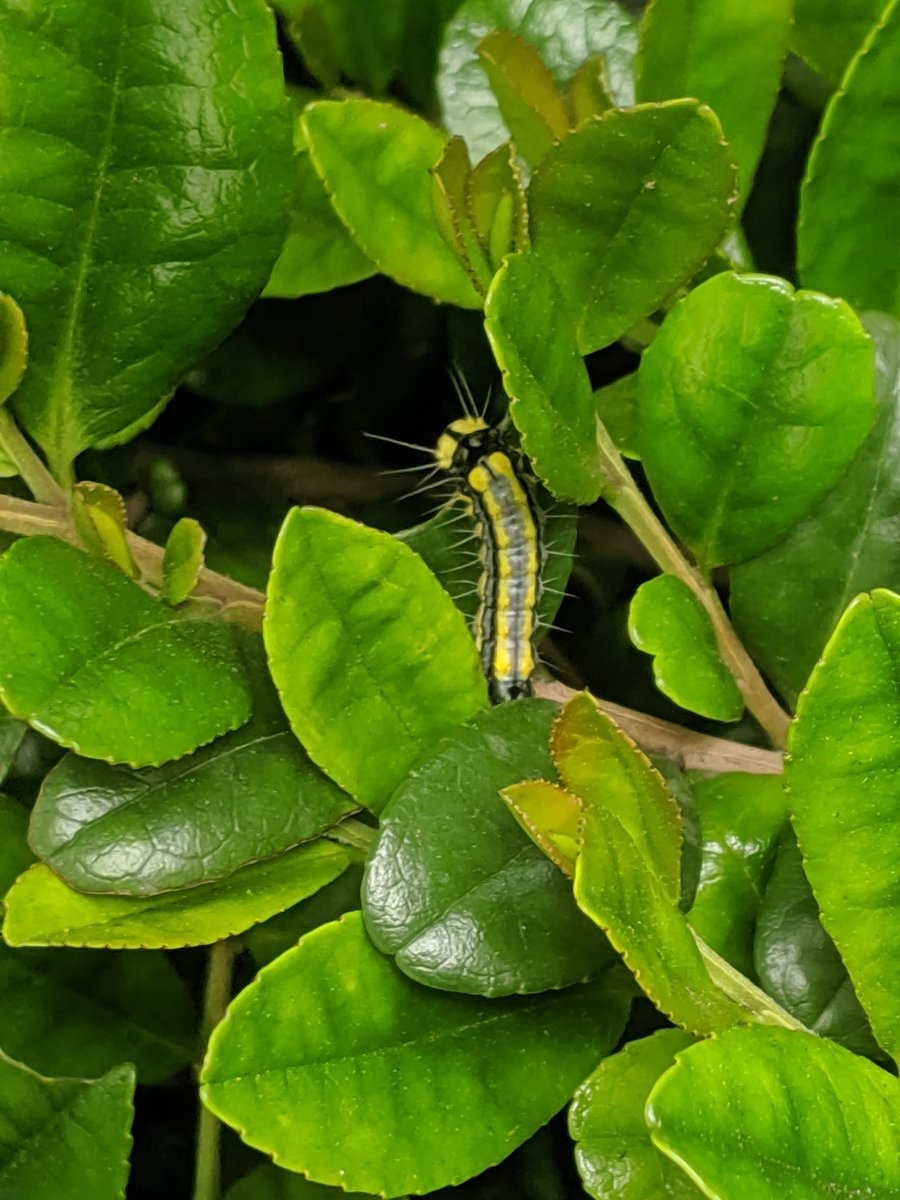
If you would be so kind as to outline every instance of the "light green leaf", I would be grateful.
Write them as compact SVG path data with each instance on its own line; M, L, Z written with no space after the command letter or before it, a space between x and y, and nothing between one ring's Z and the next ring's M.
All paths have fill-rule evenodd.
M592 504L599 496L601 480L595 445L595 406L590 381L575 340L574 328L552 274L541 260L527 253L509 257L494 279L486 302L485 326L510 399L509 411L536 473L555 496L582 504ZM547 337L548 312L554 315L554 336Z
M28 358L28 338L24 315L20 307L12 297L0 293L0 405L4 404L17 390L24 374Z
M534 174L529 190L532 245L551 269L578 320L578 345L584 354L612 343L690 280L721 241L729 225L734 203L734 167L715 115L692 99L612 110L580 126L546 156Z
M801 195L798 231L798 269L803 284L842 297L859 310L873 309L900 316L900 261L885 249L900 240L895 162L900 154L900 126L885 116L896 95L896 80L900 71L900 2L888 5L880 26L863 45L827 109L809 160Z
M524 4L517 0L465 0L445 27L437 84L446 128L464 137L474 160L480 159L510 137L477 52L478 43L494 30L509 30L534 47L558 84L565 84L588 59L601 55L606 66L610 91L616 103L624 106L633 102L633 60L638 38L632 17L614 0L548 0Z
M476 228L469 202L472 169L465 143L458 137L453 137L447 144L440 158L432 168L433 186L432 198L434 214L444 238L462 263L479 295L486 295L493 273L486 246ZM510 248L507 240L504 253Z
M477 653L461 614L419 557L397 539L324 510L309 507L289 512L276 544L268 592L264 635L273 676L295 733L316 763L363 805L378 812L418 759L442 736L486 706L486 687Z
M133 1113L134 1071L130 1065L118 1066L98 1080L45 1078L0 1051L0 1194L15 1200L123 1200L129 1171L130 1127Z
M642 357L639 386L642 461L654 493L672 528L692 550L703 570L752 557L785 535L839 481L871 427L875 413L872 344L855 315L845 303L810 292L794 292L788 283L775 277L721 273L700 286L670 312L658 336Z
M653 656L654 681L662 693L685 709L719 721L737 721L743 712L744 702L733 677L720 658L714 632L707 616L697 599L684 582L672 575L661 575L640 585L631 601L628 620L628 635L637 648Z
M900 1051L900 925L895 891L900 883L900 820L896 807L897 773L900 768L900 686L896 667L900 654L900 597L891 592L879 591L858 597L846 611L798 703L797 718L791 728L786 773L789 805L808 877L821 910L824 926L836 943L879 1043L895 1058Z
M569 1115L569 1132L576 1142L575 1159L586 1192L597 1200L687 1200L698 1195L695 1186L652 1145L643 1114L648 1095L660 1076L672 1066L675 1054L693 1044L694 1038L680 1030L665 1029L633 1042L603 1062L576 1091Z
M316 930L266 969L235 1001L213 1035L201 1078L203 1102L248 1142L272 1156L276 1163L323 1183L393 1196L462 1181L504 1158L562 1107L591 1066L615 1044L624 1025L628 1004L620 984L608 976L595 983L537 997L490 1001L436 992L413 983L367 942L358 913ZM320 1020L323 1005L329 1005L329 1020Z
M552 75L533 45L508 30L498 29L481 40L476 49L505 122L511 131L513 143L526 162L535 167L553 145L564 138L569 130L569 118L562 95Z
M706 1196L720 1200L820 1200L823 1196L876 1196L885 1200L900 1195L900 1152L896 1118L900 1097L897 1080L876 1066L827 1041L799 1032L758 1027L734 1030L679 1053L676 1066L662 1077L648 1100L647 1117L655 1144L685 1170Z
M566 99L574 127L583 121L602 114L614 105L609 94L605 65L602 55L586 60L570 79L566 94Z
M794 24L791 48L815 70L823 75L833 84L839 83L849 62L861 46L867 34L878 22L885 7L885 0L795 0Z
M504 143L474 166L468 185L468 207L476 231L487 251L491 266L496 271L507 253L526 248L528 243L528 215L518 158L512 143Z
M759 557L742 564L731 572L730 605L735 626L756 660L789 701L794 702L847 605L858 593L879 586L900 590L900 327L893 317L870 313L863 321L875 342L878 415L871 433L840 483L786 538Z
M71 502L73 522L84 547L90 552L106 558L130 578L137 578L140 573L134 561L128 541L127 528L127 514L124 501L120 493L104 484L92 482L80 482L71 491Z
M365 99L315 102L306 109L301 120L313 163L323 181L333 206L364 253L385 274L406 286L441 301L467 308L481 308L481 301L458 258L442 238L432 208L430 171L444 150L445 137L421 118L392 105Z
M542 779L531 779L501 789L500 794L512 814L532 840L557 868L571 879L575 873L575 865L579 849L579 832L582 814L582 803L579 797L555 783Z
M187 987L163 953L155 951L140 953L60 949L11 949L0 942L0 1043L19 1060L27 1057L34 1069L53 1075L96 1076L127 1060L135 1064L141 1082L161 1083L186 1066L194 1054L196 1016Z
M262 0L248 0L238 9L227 0L159 0L148 11L122 0L82 0L51 6L6 0L0 5L0 101L4 149L0 193L3 286L18 298L27 318L31 342L30 367L13 403L20 420L62 471L83 448L115 445L149 423L189 367L215 347L261 290L281 244L290 198L292 164L289 120L273 19Z
M777 99L791 28L794 0L652 0L644 11L637 65L637 100L656 102L690 95L709 105L717 115L737 161L740 202L745 204L766 138L768 124Z
M378 949L394 955L398 966L413 979L432 987L490 996L538 992L583 980L608 965L612 957L603 939L573 903L569 883L519 829L499 797L500 790L523 778L553 774L547 746L555 705L539 700L523 700L490 708L463 729L447 738L397 791L382 814L382 831L367 864L362 903L368 932Z
M111 565L55 539L41 536L16 541L0 560L0 644L3 648L0 697L12 713L52 739L88 757L148 766L189 753L193 748L243 724L249 716L249 695L237 657L231 628L223 623L179 619Z
M204 550L207 538L202 526L192 518L185 517L178 520L172 529L166 542L163 564L162 597L168 604L176 606L186 599L195 588L204 562Z
M3 935L10 946L59 946L124 949L172 948L210 944L245 931L251 926L291 907L337 877L350 863L345 849L333 843L323 840L299 847L270 861L252 864L217 882L145 899L84 895L70 888L42 863L25 872L6 895Z

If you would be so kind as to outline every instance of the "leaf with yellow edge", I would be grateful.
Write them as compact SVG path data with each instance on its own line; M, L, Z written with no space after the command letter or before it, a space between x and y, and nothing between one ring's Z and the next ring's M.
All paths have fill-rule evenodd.
M106 558L130 578L135 579L139 574L128 543L127 532L127 516L124 501L118 492L104 484L93 482L81 482L73 488L71 502L73 520L80 538L88 551Z

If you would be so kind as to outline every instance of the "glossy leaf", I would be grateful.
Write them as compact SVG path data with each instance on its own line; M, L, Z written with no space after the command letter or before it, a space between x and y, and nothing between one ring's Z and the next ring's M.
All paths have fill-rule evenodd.
M875 342L878 415L871 433L841 482L787 537L762 555L738 566L731 574L730 604L735 626L757 661L790 702L796 699L846 606L858 593L880 585L900 591L900 335L900 325L888 315L871 314L863 321Z
M859 49L868 33L878 22L885 7L885 0L795 0L794 27L791 48L814 69L835 85L839 82L848 64Z
M701 847L700 875L689 916L690 924L712 948L746 976L754 978L754 935L759 910L775 860L778 840L787 822L787 807L782 777L730 773L694 780L692 790L700 827ZM769 993L796 1016L804 1017L784 1002L778 992ZM770 991L763 979L764 990Z
M349 863L345 849L324 839L292 850L270 861L247 866L221 881L145 899L86 895L72 890L45 865L36 865L19 878L6 897L3 931L6 942L13 946L58 946L131 949L172 948L210 944L245 931L251 926L291 907L337 877Z
M495 278L486 302L485 326L510 399L509 413L521 435L523 447L538 475L555 496L582 504L594 503L600 492L601 481L595 446L595 405L589 378L578 348L562 297L550 271L536 256L526 253L509 257ZM554 337L547 338L547 313L554 313Z
M900 236L896 202L896 174L893 165L900 153L900 131L896 122L884 117L896 94L896 81L900 68L900 4L889 5L880 26L853 61L840 87L828 106L808 162L807 173L801 193L797 256L799 273L804 285L842 296L859 310L873 309L900 316L900 266L894 256L883 251Z
M261 0L235 7L226 0L161 0L148 12L119 0L82 0L54 8L5 0L0 9L0 96L5 148L0 184L3 286L18 298L26 314L31 338L30 368L14 401L20 419L61 470L86 446L105 447L126 439L150 421L187 369L219 343L263 286L281 244L290 198L291 171L290 128L273 18Z
M212 1038L202 1074L202 1098L212 1111L280 1165L306 1174L314 1181L393 1196L409 1191L423 1192L468 1178L503 1158L559 1110L594 1062L613 1047L623 1028L628 1005L620 985L611 978L535 998L492 1001L438 993L411 982L367 942L359 914L316 930L270 966L235 1000ZM323 1023L320 1014L327 1003L330 1017Z
M71 500L73 522L85 548L92 553L106 558L130 578L138 578L139 571L134 561L128 541L127 528L127 514L123 498L117 491L103 484L92 482L81 482L72 489Z
M638 372L633 372L593 392L597 415L604 425L622 455L630 459L640 459L638 426L639 422L637 401L638 391Z
M674 308L641 362L639 388L642 460L655 495L673 529L693 551L703 569L752 557L781 538L837 484L871 427L875 413L872 345L856 316L844 302L801 291L774 277L721 274L707 281Z
M62 879L81 892L141 896L220 880L254 860L271 858L299 843L314 838L355 807L352 801L312 764L292 734L270 680L259 637L242 635L240 645L246 678L251 687L253 716L246 725L178 762L140 770L111 766L68 755L47 775L32 816L30 838L36 852Z
M617 104L633 103L633 61L637 38L633 19L613 0L544 0L540 3L523 3L519 0L465 0L445 28L437 84L446 128L464 137L474 160L478 160L510 137L477 52L478 43L494 30L509 30L534 47L558 84L563 85L589 57L602 56L606 66L610 90Z
M178 620L167 606L149 596L112 566L51 537L33 537L16 542L0 560L0 696L10 711L48 737L88 757L148 766L178 757L247 721L249 698L230 628L221 622Z
M481 308L481 301L458 258L442 238L432 211L430 170L443 153L445 137L421 118L392 105L365 99L315 102L306 109L301 120L313 163L322 179L334 207L364 253L385 274L413 290L465 308Z
M413 979L433 987L490 996L537 992L582 980L608 965L611 957L603 939L575 907L568 882L520 830L499 796L500 790L520 780L553 772L546 746L556 706L546 701L524 700L491 708L462 730L446 739L398 790L383 813L380 838L366 866L362 906L368 931L378 949L394 955L398 966Z
M4 404L17 389L25 372L28 358L28 339L24 316L20 307L12 297L0 293L0 405Z
M535 48L528 42L508 30L499 29L489 34L478 43L477 51L506 125L510 129L513 143L526 161L534 167L548 151L568 133L569 117L561 94L552 75Z
M174 606L185 600L195 588L204 562L204 550L206 543L206 534L198 522L191 518L181 518L172 529L166 542L163 564L163 574L162 595L166 602Z
M833 942L823 927L795 839L789 834L781 844L773 870L757 913L753 949L756 971L761 985L780 1005L799 1019L810 1031L837 1041L849 1050L877 1059L885 1057L875 1042L844 965Z
M321 509L305 508L289 512L276 545L269 584L264 632L272 673L294 731L314 761L363 805L378 812L418 759L440 738L486 705L486 688L475 648L462 617L425 564L400 540Z
M88 1076L98 1075L127 1060L135 1064L140 1081L158 1084L188 1065L194 1051L196 1016L186 985L163 954L156 951L138 954L54 949L11 949L0 943L0 1042L10 1053L45 1074Z
M631 602L628 621L628 635L637 648L653 656L654 681L662 693L685 709L721 721L737 721L743 712L744 702L733 677L721 660L715 636L708 617L686 584L673 575L661 575L639 586Z
M662 1077L648 1100L647 1117L655 1143L697 1182L703 1194L721 1200L767 1200L775 1195L790 1200L820 1200L824 1195L890 1197L900 1193L900 1156L896 1128L896 1114L900 1096L897 1080L872 1064L824 1040L803 1033L756 1027L735 1030L680 1052L676 1066Z
M577 319L579 348L584 353L606 346L660 306L678 287L688 282L720 242L730 222L735 197L732 158L713 112L690 99L612 110L580 127L547 155L534 174L529 191L532 245L550 268Z
M604 1060L575 1093L569 1115L569 1131L576 1143L575 1160L586 1191L597 1200L689 1200L697 1197L697 1190L681 1171L653 1146L644 1118L644 1108L651 1090L662 1074L672 1066L675 1054L693 1044L694 1038L680 1030L666 1029L628 1044L624 1049Z
M45 1078L0 1051L0 1126L4 1131L0 1147L0 1193L14 1200L122 1200L129 1171L130 1129L133 1112L134 1070L129 1064L116 1067L98 1080Z
M690 95L709 105L718 117L736 159L741 203L746 201L764 143L781 82L782 67L787 51L793 12L793 0L653 0L645 10L641 28L641 42L637 60L637 97L639 101L661 101Z

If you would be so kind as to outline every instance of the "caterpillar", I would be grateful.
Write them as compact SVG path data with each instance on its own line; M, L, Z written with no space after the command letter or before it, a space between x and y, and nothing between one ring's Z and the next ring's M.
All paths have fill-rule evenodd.
M518 471L498 432L480 416L468 415L450 423L438 440L433 453L438 469L460 495L474 523L474 532L478 541L481 573L478 585L479 604L472 628L493 704L532 694L531 678L536 662L534 640L537 628L537 606L541 589L540 575L544 557L540 519L530 485Z

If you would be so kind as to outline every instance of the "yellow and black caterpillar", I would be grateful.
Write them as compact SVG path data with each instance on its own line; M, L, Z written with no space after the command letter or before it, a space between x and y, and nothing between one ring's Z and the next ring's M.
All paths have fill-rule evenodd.
M529 484L523 479L497 432L480 416L470 415L452 422L440 437L434 451L437 467L452 484L470 512L479 546L481 573L478 585L479 606L472 627L493 703L532 694L531 678L535 665L534 640L537 628L537 606L541 588L540 575L544 557L539 514Z

